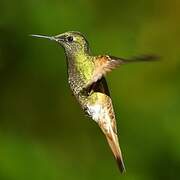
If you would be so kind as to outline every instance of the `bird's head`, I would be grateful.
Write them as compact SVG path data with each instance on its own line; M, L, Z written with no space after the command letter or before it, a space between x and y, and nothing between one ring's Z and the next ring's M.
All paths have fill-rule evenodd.
M49 39L57 42L62 46L63 46L67 55L77 55L79 53L89 53L89 48L88 43L84 35L79 32L74 31L71 31L67 32L54 36L35 35L31 35L31 36L36 37Z

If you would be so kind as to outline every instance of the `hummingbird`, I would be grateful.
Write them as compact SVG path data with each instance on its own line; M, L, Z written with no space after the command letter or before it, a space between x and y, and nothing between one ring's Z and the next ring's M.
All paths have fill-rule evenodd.
M116 122L115 113L113 107L112 101L106 80L105 75L109 72L119 67L124 64L127 64L133 62L145 61L154 60L154 56L141 56L136 58L128 59L107 55L101 55L95 56L91 54L89 44L87 40L83 34L79 32L75 31L69 31L64 33L53 36L35 35L30 36L41 38L45 38L56 42L64 48L66 57L67 64L68 78L68 82L73 94L83 110L91 119L97 123L105 136L119 168L122 173L126 171L121 150L119 143Z

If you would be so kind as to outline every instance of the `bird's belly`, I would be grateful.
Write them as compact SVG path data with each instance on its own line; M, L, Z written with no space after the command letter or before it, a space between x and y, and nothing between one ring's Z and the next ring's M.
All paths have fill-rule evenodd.
M106 95L102 93L98 92L96 92L94 93L87 98L86 111L91 118L98 123L100 119L103 120L101 119L106 119L106 120L110 118L109 116L108 105L110 102L111 104L111 99Z
M98 122L102 113L102 106L98 104L94 104L96 105L87 105L87 107L86 111L88 114L94 121Z

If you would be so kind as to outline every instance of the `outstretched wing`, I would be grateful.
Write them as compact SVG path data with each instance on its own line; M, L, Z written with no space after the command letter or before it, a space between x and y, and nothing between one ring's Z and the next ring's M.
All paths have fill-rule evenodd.
M94 59L95 69L93 75L92 82L95 82L103 76L104 76L109 72L123 64L125 64L137 62L145 62L157 60L157 57L153 56L147 55L136 57L129 59L120 58L112 56L107 56L107 55L105 56L98 56Z
M107 86L105 79L103 77L109 72L123 64L126 64L136 62L144 62L153 61L157 59L155 56L141 56L130 59L125 59L112 56L104 55L106 56L98 56L93 58L95 59L91 60L94 62L94 71L91 78L83 88L82 93L90 92L90 91L94 86L99 79L101 83L99 84L103 84L103 88L101 87L103 91L103 89L107 91L108 91L108 88L104 88Z

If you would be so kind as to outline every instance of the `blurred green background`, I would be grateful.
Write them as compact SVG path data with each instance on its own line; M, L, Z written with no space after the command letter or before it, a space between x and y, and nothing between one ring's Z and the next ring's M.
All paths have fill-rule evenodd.
M0 180L83 180L100 179L147 180L173 180L180 179L180 59L179 43L180 39L180 0L121 0L117 1L93 0L25 0L13 0L9 1L0 0ZM111 73L107 77L116 113L121 145L127 170L126 174L121 176L106 141L96 124L86 117L71 94L67 81L66 64L63 50L55 43L46 40L31 38L27 34L41 34L54 35L71 30L81 31L88 38L93 54L109 54L122 57L129 57L141 54L155 54L161 57L161 61L157 62L133 64L127 65Z

